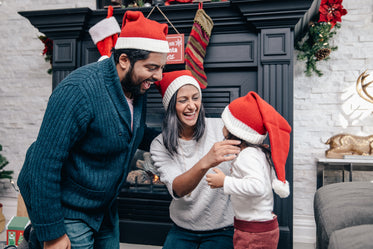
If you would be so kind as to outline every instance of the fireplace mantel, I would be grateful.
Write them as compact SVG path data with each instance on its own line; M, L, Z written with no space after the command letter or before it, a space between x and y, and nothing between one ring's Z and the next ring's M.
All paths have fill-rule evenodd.
M213 19L214 25L204 64L205 71L208 79L208 86L204 91L204 105L208 116L219 117L225 106L234 99L245 94L251 90L256 91L288 120L289 124L293 126L293 76L294 44L302 35L312 17L317 14L320 0L232 0L228 2L218 2L204 3L203 7L207 14ZM88 33L88 29L107 16L107 9L92 10L88 8L76 8L74 9L62 9L18 12L25 17L42 33L54 41L53 60L53 70L52 89L71 72L79 67L97 60L101 56ZM278 216L280 227L280 239L279 248L292 249L293 231L293 200L292 195L285 199L275 198L275 212ZM192 4L180 4L160 7L179 32L184 34L186 43L192 27L195 14L198 8L198 3ZM160 127L163 110L160 97L155 89L150 89L148 95L147 126ZM286 177L290 184L292 194L293 190L293 139L291 135L291 145L286 167ZM114 9L114 16L120 25L125 11L130 10L138 10L143 12L146 17L153 8L127 8L125 9ZM160 22L167 23L164 17L155 9L149 18ZM183 64L175 64L167 66L168 71L185 68ZM169 25L169 34L176 33Z

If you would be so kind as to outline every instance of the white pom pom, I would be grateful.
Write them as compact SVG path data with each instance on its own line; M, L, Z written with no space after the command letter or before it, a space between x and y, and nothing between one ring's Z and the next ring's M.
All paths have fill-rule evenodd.
M110 58L106 55L101 56L98 60L98 62L108 58Z
M281 198L285 198L289 196L290 192L289 184L287 180L285 183L277 179L273 179L272 183L272 187L275 193L281 197Z

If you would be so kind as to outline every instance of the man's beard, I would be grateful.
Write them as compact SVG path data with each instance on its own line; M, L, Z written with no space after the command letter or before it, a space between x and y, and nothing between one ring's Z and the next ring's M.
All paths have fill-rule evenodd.
M134 97L142 93L141 92L140 90L141 88L141 83L139 84L135 84L132 80L132 76L133 70L132 66L131 66L125 77L121 82L122 88L123 86L124 91L131 93L132 97Z

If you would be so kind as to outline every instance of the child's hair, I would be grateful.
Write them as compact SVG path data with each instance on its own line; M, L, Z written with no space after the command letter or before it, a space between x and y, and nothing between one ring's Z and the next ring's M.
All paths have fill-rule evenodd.
M256 144L250 143L236 136L229 132L227 136L224 138L227 139L237 140L241 141L241 144L239 145L246 147L251 147L258 148L263 151L263 152L266 156L267 161L271 167L275 167L274 166L272 161L271 152L270 148L266 146L263 144Z

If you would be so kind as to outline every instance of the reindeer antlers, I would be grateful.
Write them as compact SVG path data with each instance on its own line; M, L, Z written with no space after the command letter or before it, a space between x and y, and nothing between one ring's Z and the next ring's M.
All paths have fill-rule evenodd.
M360 74L357 80L356 87L356 89L360 97L371 103L373 103L373 96L370 95L367 90L368 86L373 83L373 81L371 81L367 83L364 82L365 80L369 75L367 72L367 70L366 70L361 74Z

